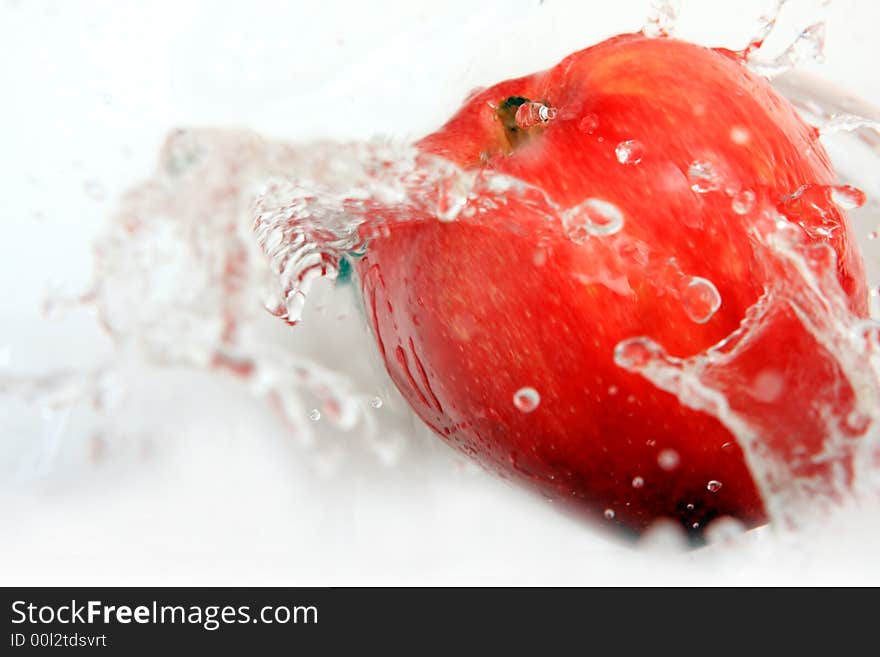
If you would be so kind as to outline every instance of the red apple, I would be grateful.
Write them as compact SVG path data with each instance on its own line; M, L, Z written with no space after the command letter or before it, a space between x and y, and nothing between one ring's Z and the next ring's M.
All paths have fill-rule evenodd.
M811 202L809 196L826 193L836 178L818 135L766 81L751 73L737 53L634 34L619 36L569 56L552 69L492 86L471 98L442 128L418 142L417 147L466 169L506 173L542 190L561 208L573 208L592 198L594 213L625 222L622 228L593 226L594 236L577 225L547 231L546 220L515 204L498 206L481 220L440 222L434 217L411 217L372 239L357 265L370 321L389 374L412 408L439 436L502 476L524 481L606 523L638 533L658 518L671 517L696 534L714 517L731 515L751 527L766 521L765 504L739 445L725 426L711 415L684 407L676 397L614 363L615 345L633 336L648 336L678 358L699 353L733 333L768 284L774 268L761 266L745 218L755 208L784 204L787 217L811 240L830 243L838 257L838 278L853 313L866 316L866 292L861 262L847 219L834 204ZM774 341L795 350L814 387L828 383L834 374L810 364L810 344L792 323L781 323Z

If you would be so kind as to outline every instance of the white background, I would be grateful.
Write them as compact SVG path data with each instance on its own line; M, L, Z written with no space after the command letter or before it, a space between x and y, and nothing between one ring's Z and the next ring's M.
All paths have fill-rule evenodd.
M61 2L0 0L0 176L4 183L0 203L0 350L8 348L10 366L23 371L84 365L106 349L86 316L53 325L39 318L39 299L50 276L75 289L89 281L89 243L107 219L120 192L150 173L164 135L178 125L242 126L288 139L365 139L378 134L406 138L418 136L441 124L472 88L550 66L567 53L618 32L638 30L649 10L647 1L355 2ZM544 502L475 471L437 441L412 437L406 458L392 468L359 456L337 474L321 476L271 412L232 383L200 373L173 372L157 380L146 415L155 416L156 434L132 448L137 457L86 470L58 468L35 483L6 482L0 495L0 582L7 584L241 584L476 583L523 584L880 583L876 516L862 523L844 516L821 538L785 539L760 531L737 549L657 556L620 545L558 514ZM816 71L875 103L880 103L877 34L880 12L874 3L836 1L828 11L827 63ZM683 8L680 35L711 45L742 47L767 2L689 2ZM791 26L776 35L791 40Z

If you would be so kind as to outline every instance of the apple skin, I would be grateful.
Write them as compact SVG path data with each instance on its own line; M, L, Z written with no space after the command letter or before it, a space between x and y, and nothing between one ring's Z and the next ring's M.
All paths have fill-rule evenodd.
M364 256L356 262L368 317L390 376L414 410L439 436L502 477L524 482L603 524L637 535L658 518L673 518L696 539L712 518L732 515L750 528L766 522L765 505L736 440L716 418L682 406L677 398L614 364L614 346L632 336L648 336L679 358L699 353L732 333L762 292L773 269L762 267L747 234L747 219L731 209L731 195L740 189L753 192L756 207L780 204L805 185L834 185L835 175L817 134L767 82L750 73L737 53L635 34L619 36L569 56L550 70L497 84L472 97L446 125L417 143L418 148L469 169L485 169L512 175L544 190L561 208L575 206L590 196L606 200L620 208L626 220L621 233L574 243L561 232L537 241L540 218L501 206L487 221L438 222L434 217L412 217L371 240ZM867 297L861 261L847 218L835 205L788 202L786 213L811 239L828 241L838 254L838 278L854 313L866 317ZM656 268L646 267L631 245L647 245L661 260L674 257L681 272L711 280L721 295L722 305L706 323L696 323L683 311L681 299L663 292ZM531 138L514 146L496 108L509 97L524 97L556 108L558 114ZM694 161L710 161L728 189L699 194L693 190L687 172ZM809 371L811 343L789 322L777 337ZM514 394L525 386L540 392L540 404L527 413L513 405ZM620 163L614 149L625 140L638 140L642 157L638 163ZM818 238L813 228L835 225L831 238ZM833 375L816 366L811 386ZM675 467L663 464L661 454L677 456ZM709 481L723 484L714 493Z

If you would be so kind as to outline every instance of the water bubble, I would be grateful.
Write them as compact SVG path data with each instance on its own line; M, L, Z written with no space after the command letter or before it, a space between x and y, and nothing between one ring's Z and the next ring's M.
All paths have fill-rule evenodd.
M863 191L855 187L849 185L831 186L831 199L836 205L842 209L847 210L855 209L863 206L866 200L866 196Z
M619 208L610 202L595 198L590 198L582 203L566 210L561 215L563 226L568 237L574 242L581 243L587 240L591 236L602 236L616 233L622 229L624 222L623 215Z
M666 471L671 471L677 468L680 462L680 457L677 451L673 449L663 449L658 455L657 461L659 466Z
M383 404L383 400L380 397L376 396L377 397L373 397L370 401L370 406L375 409L377 409L382 408Z
M316 422L321 419L321 412L317 409L312 409L309 414L309 419L315 422Z
M626 140L618 144L615 150L617 160L622 164L636 164L640 162L644 155L644 146L636 140Z
M689 166L687 175L693 191L699 193L706 193L719 189L721 182L719 177L711 164L705 161L694 161Z
M604 516L606 520L612 520L615 518L616 514L614 510L609 508L607 508L604 512Z
M534 388L528 387L523 387L516 392L513 397L513 403L517 409L525 413L529 413L535 410L540 405L540 395Z
M586 113L580 120L578 124L578 129L585 134L593 134L598 127L599 123L598 116L594 113Z
M715 313L720 307L722 302L720 294L712 282L704 278L695 276L688 279L681 292L681 299L686 313L693 322L700 324L705 323L710 320Z
M750 190L742 190L734 195L731 204L731 208L736 214L743 215L749 213L754 206L755 198L755 193Z
M515 120L518 128L526 130L538 125L543 125L557 117L557 110L541 103L531 102L527 102L520 105L517 109L515 116Z
M712 493L718 492L722 487L722 482L715 480L710 480L707 484L707 490Z
M616 364L624 369L637 371L643 369L649 364L665 358L665 351L655 342L649 338L643 337L637 337L624 340L617 344L614 353L614 359Z
M643 487L645 482L644 483L644 479L640 476L635 476L637 477L634 477L631 483L632 483L632 487L638 489Z
M686 505L686 509L689 511L693 511L695 509L695 505L692 503L690 503Z

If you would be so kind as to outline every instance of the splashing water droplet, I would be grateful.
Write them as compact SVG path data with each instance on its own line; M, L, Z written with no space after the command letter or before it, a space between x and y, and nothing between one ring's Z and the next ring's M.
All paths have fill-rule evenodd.
M517 127L523 130L527 130L533 127L546 124L556 118L557 114L557 109L540 103L532 102L527 102L520 105L517 109L515 116Z
M601 236L614 234L621 230L624 224L623 214L618 207L611 203L600 199L591 198L576 206L564 211L561 215L563 226L568 237L574 242L582 243L592 236Z
M614 360L618 366L631 371L640 371L653 362L662 361L665 357L665 351L655 342L649 338L643 337L636 337L620 341L614 350Z
M540 405L540 395L534 388L528 387L523 387L516 392L513 397L513 403L516 408L524 413L529 413L535 410Z
M722 302L720 294L712 282L704 278L695 276L689 278L681 291L681 298L686 313L693 322L700 324L705 323L710 320L715 313L720 307Z
M317 409L312 409L309 414L309 419L315 422L319 421L321 418L321 412Z
M715 480L710 480L707 484L707 490L712 493L718 492L722 487L722 482Z
M644 146L636 140L626 140L618 144L615 150L617 160L622 164L636 164L640 162L644 155Z
M754 206L755 200L755 193L750 190L742 190L733 196L731 207L736 214L745 215L749 213Z
M372 408L377 409L382 408L383 404L383 400L379 397L373 397L370 401L370 405Z
M720 186L721 182L719 177L711 164L705 161L693 161L688 168L688 178L693 191L699 193L705 193L718 190Z
M680 2L677 0L652 0L651 5L651 10L642 29L642 33L646 36L652 38L670 37L675 32L675 24L678 18Z
M658 455L658 464L664 471L671 471L677 468L680 462L680 457L677 451L673 449L663 449Z
M820 63L824 61L824 53L826 33L826 28L824 22L813 23L802 30L792 44L776 57L769 60L763 59L758 56L757 52L766 37L772 29L779 15L765 22L764 33L750 44L746 51L747 62L752 69L764 77L772 78L790 70L802 62L809 61ZM784 2L780 2L780 9Z
M639 476L637 476L633 478L632 483L632 487L638 489L643 487L645 482L643 478Z
M616 514L614 510L609 508L605 509L604 514L605 519L609 520L613 520L615 518Z
M856 209L862 207L866 200L866 196L863 191L855 187L849 185L831 186L831 200L840 208L846 210Z

